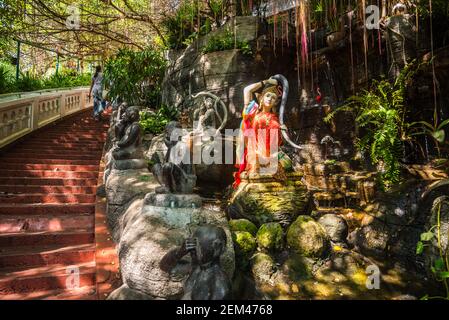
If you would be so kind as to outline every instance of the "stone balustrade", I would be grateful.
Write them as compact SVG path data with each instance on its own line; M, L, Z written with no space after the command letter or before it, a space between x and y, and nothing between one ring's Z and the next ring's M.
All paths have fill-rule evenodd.
M72 89L52 92L42 92L37 95L32 93L20 96L20 98L5 100L0 100L0 148L1 148L27 134L57 120L81 110L92 107L93 99L89 100L88 95L89 89L86 87L82 88Z

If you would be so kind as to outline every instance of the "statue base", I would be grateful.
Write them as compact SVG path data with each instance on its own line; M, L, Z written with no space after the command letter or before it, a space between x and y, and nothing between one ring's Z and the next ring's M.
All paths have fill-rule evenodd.
M145 197L144 204L153 206L157 207L176 208L201 208L202 204L202 200L200 196L196 194L183 194L161 193L154 192L148 193Z
M298 172L286 173L287 180L281 181L274 178L273 175L242 172L241 177L241 182L237 189L232 194L229 204L234 207L234 212L230 213L237 216L232 218L245 218L253 222L258 226L268 222L278 222L284 226L288 226L295 220L298 215L305 214L308 208L309 194L306 185L302 182L303 174Z

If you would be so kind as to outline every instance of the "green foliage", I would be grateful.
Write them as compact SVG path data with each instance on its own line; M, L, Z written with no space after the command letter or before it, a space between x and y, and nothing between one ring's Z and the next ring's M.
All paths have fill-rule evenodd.
M402 140L406 139L406 132L408 125L404 122L405 112L404 99L405 95L406 85L419 68L417 68L415 63L411 63L403 70L393 84L385 80L378 81L374 80L372 84L371 90L364 90L358 95L349 98L346 104L334 111L324 118L326 122L330 121L336 113L343 110L352 112L356 115L355 120L358 128L362 128L364 135L358 139L356 144L359 151L368 153L373 164L380 165L383 169L380 175L380 184L384 189L388 189L392 186L400 181L400 164L399 160L402 154Z
M441 208L443 201L449 200L448 196L443 196L440 198L436 199L435 204L432 209L432 214L436 214L437 223L428 230L420 235L420 241L418 241L416 248L416 254L419 255L424 252L425 247L433 246L435 242L440 256L432 262L430 269L436 280L442 282L446 291L446 297L434 297L432 298L441 298L449 300L449 285L448 281L449 277L449 250L444 251L442 247L441 238L441 232L444 232L441 227ZM422 299L431 299L432 297L426 296ZM445 180L445 183L449 183L449 180Z
M235 39L235 34L227 30L225 32L217 35L211 36L207 43L204 47L202 52L206 54L211 52L228 50L236 48L242 50L242 53L246 55L252 55L252 51L251 47L247 41L240 41Z
M43 81L43 88L59 88L70 87L85 86L89 86L91 82L91 74L78 74L73 70L65 70L51 76Z
M449 125L449 118L439 123L435 120L433 124L426 121L422 121L414 122L410 124L411 130L410 136L419 135L427 135L431 137L435 141L439 155L441 154L440 149L440 145L447 144L446 138L445 127ZM436 118L436 115L433 116Z
M186 47L201 35L204 35L210 32L212 23L211 19L218 19L220 15L222 6L222 1L209 1L212 3L210 7L211 15L206 16L205 12L198 7L201 3L197 1L188 0L181 3L181 4L173 16L168 16L163 20L162 24L165 29L167 46L171 49L178 49Z
M446 0L432 0L432 14L434 15L449 16L449 2ZM430 15L430 11L429 0L417 0L416 3L420 17L426 18Z
M166 126L169 122L177 119L178 113L176 109L165 106L161 106L157 112L155 113L144 111L140 111L140 123L142 130L146 133L159 134L163 132Z
M70 70L63 71L58 74L55 74L47 78L37 77L29 72L21 73L18 80L15 79L15 67L5 63L0 63L0 94L15 92L23 92L34 91L44 89L62 88L71 87L86 86L90 85L91 79L91 74L77 74L76 71Z
M22 92L29 91L33 91L43 89L43 84L42 80L38 77L33 75L29 72L25 72L27 73L21 73L19 77L20 78L15 81L14 87L15 86L16 91Z
M11 66L4 63L0 63L0 94L6 93L11 91L14 85L14 74Z
M104 72L105 82L110 86L109 95L112 99L121 98L130 105L137 105L147 107L156 107L159 105L161 85L165 70L166 64L161 51L152 48L148 48L142 51L133 51L129 49L123 49L118 52L116 56L108 60L105 65Z

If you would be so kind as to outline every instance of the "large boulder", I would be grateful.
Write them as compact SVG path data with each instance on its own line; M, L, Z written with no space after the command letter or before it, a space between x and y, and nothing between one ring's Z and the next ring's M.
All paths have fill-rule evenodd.
M155 190L153 189L158 185L151 173L146 169L141 169L139 170L112 170L105 185L107 201L107 222L108 226L112 232L114 241L118 242L118 236L119 220L126 211L133 200L137 198L143 198L148 193Z
M234 251L231 234L224 213L197 208L169 208L144 205L141 211L125 217L123 223L124 227L118 249L122 278L124 283L130 288L156 298L169 299L176 299L183 296L183 284L190 271L190 257L186 256L180 261L170 274L166 273L159 268L159 262L170 249L181 245L184 240L191 235L196 226L204 224L210 224L220 226L224 229L227 235L227 244L225 252L221 258L222 265L231 280L234 272Z
M131 289L125 284L111 292L107 298L107 300L155 300L154 298L139 291Z
M329 244L328 237L323 227L312 218L309 216L299 216L293 224L289 228L287 234L287 242L291 249L298 253L307 257L315 257L317 258L322 257L328 248Z

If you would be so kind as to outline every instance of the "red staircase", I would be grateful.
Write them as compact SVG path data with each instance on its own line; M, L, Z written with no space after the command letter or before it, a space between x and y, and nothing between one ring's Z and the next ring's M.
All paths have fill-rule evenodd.
M0 299L96 299L95 234L94 226L95 216L95 197L100 161L108 127L105 122L96 122L88 111L76 115L31 135L7 150L0 151ZM79 287L74 275L72 270L79 270Z

